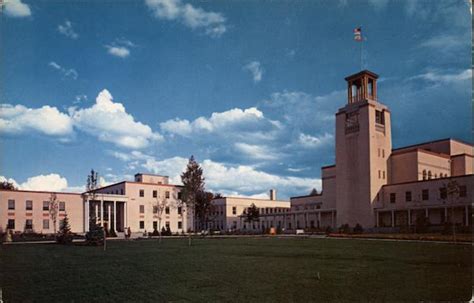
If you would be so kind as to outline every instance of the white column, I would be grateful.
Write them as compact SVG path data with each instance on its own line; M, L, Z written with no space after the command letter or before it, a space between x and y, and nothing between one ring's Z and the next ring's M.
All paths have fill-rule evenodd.
M469 224L469 209L467 205L465 207L465 226L468 226Z
M95 222L97 225L99 218L99 204L96 202L94 202L95 216Z
M103 217L104 203L103 198L102 196L100 203L100 210L101 226L104 227L104 215Z
M124 229L127 229L129 227L128 223L128 219L127 204L129 203L125 202L124 203Z
M113 227L114 231L117 231L117 203L118 202L114 201L114 225Z
M107 229L110 230L112 226L111 225L111 216L112 218L111 209L111 205L112 204L108 203L108 224Z
M84 232L88 232L89 230L89 225L90 217L89 219L90 209L90 203L87 197L86 200L84 204Z
M391 219L392 227L395 227L395 214L393 209L391 212Z

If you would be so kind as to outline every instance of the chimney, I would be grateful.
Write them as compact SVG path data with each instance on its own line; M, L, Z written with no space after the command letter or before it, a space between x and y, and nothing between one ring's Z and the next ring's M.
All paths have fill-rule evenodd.
M276 200L276 189L270 189L270 200Z

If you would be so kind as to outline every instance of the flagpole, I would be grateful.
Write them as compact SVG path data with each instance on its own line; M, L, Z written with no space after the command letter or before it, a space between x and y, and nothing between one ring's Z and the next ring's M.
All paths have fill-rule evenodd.
M360 69L362 72L363 68L363 59L362 55L363 51L363 37L362 40L360 42Z

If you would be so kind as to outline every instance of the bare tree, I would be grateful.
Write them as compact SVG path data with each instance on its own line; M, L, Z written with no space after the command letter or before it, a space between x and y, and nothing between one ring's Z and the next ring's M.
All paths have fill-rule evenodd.
M454 180L449 180L447 184L444 184L442 188L440 190L441 199L445 201L449 205L450 205L451 214L449 222L451 224L452 228L453 237L453 241L456 242L456 228L454 218L454 213L455 203L456 205L459 201L460 193L460 188L458 183Z
M157 196L154 204L153 205L154 211L153 211L158 220L158 224L159 242L160 244L162 241L162 235L161 228L163 217L164 211L165 213L166 207L172 206L168 199L165 197L161 197L161 195Z
M56 234L56 229L57 219L59 207L56 193L51 193L48 203L49 209L49 214L51 219L53 223L54 234Z

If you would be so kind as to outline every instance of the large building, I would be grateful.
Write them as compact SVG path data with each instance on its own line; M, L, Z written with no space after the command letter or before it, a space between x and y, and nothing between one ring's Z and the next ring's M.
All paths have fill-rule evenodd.
M276 200L276 190L271 190L269 199L258 199L234 197L224 197L213 201L215 207L208 228L224 230L263 230L272 227L290 230L305 228L333 228L346 224L352 227L358 224L367 228L412 226L421 217L425 218L433 225L441 225L445 222L454 222L468 226L472 224L471 202L473 198L474 179L473 170L473 145L452 139L446 139L393 149L391 137L391 114L389 109L377 99L377 74L365 70L347 77L347 104L336 112L336 164L322 167L322 192L291 198L290 202ZM146 174L136 174L134 182L125 181L97 189L92 194L56 193L58 203L58 222L67 214L74 232L87 232L91 218L108 229L122 232L127 226L134 232L150 232L164 225L177 234L193 228L193 217L180 200L180 186L169 184L168 177ZM52 192L10 191L0 190L0 228L6 228L16 231L32 230L48 234L54 230L49 213L49 202ZM253 204L259 209L260 219L254 222L245 222L245 211ZM447 193L447 184L456 181L458 192L455 196ZM160 203L165 206L161 213L157 207Z

